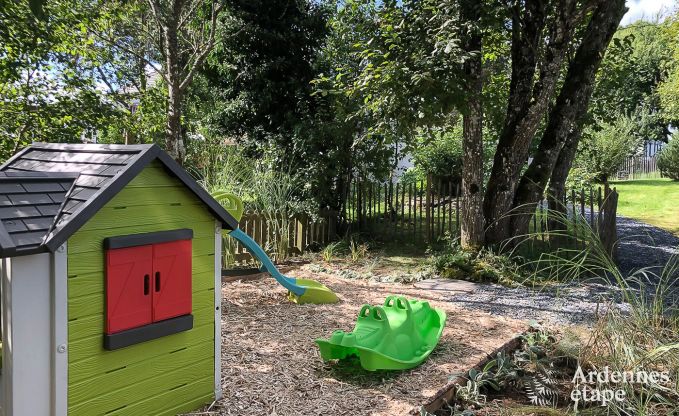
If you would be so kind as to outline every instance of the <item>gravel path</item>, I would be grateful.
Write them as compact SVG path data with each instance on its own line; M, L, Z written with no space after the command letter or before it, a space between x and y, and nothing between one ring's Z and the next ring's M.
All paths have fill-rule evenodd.
M631 271L646 267L652 267L657 271L666 264L672 255L679 252L679 238L669 232L654 226L635 220L623 217L617 217L617 223L619 243L618 248L618 264L624 275L628 275Z
M608 299L620 300L619 290L613 287L596 284L562 285L552 290L535 291L527 288L511 288L494 284L470 284L474 286L471 290L459 291L442 286L439 290L448 292L447 300L453 304L468 309L483 311L498 316L510 317L518 320L544 322L555 324L581 324L588 325L593 323L597 314L606 307ZM448 279L433 279L431 283L440 283L444 285Z
M470 309L480 310L495 315L511 317L516 319L549 322L553 324L589 324L593 323L597 313L601 311L610 300L614 300L620 308L626 309L626 305L620 304L620 290L613 286L587 283L561 285L551 290L536 291L526 288L512 288L491 284L467 284L466 290L452 290L444 288L439 289L449 291L448 299L451 303ZM618 263L624 276L639 268L649 267L657 272L664 266L672 255L678 252L679 238L664 230L638 221L618 216L618 238L620 239L618 253Z

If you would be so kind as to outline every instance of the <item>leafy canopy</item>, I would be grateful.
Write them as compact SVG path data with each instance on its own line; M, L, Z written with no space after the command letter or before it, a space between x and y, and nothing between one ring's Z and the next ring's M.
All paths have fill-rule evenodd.
M96 73L101 60L93 46L95 41L90 35L86 26L93 10L90 2L49 1L38 8L38 17L26 2L7 2L0 10L0 71L0 134L3 138L0 145L0 161L5 159L32 141L71 142L80 141L113 121L117 111L113 104L100 90Z

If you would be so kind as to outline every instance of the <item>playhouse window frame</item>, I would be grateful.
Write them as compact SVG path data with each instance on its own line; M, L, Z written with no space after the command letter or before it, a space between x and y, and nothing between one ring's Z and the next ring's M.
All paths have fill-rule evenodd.
M104 334L104 349L109 350L114 350L136 344L192 329L193 323L192 306L189 304L189 313L157 321L152 317L150 323L114 332ZM177 229L173 230L109 237L104 239L104 249L107 259L109 251L136 247L154 247L165 243L178 242L185 240L191 241L193 237L193 229ZM192 248L188 253L188 274L185 278L189 279L188 293L184 294L190 299L192 295L191 291L192 281L191 263L192 259ZM109 291L109 266L107 261L106 270L106 290ZM148 298L151 303L152 314L156 306L152 296ZM105 309L108 320L108 303Z

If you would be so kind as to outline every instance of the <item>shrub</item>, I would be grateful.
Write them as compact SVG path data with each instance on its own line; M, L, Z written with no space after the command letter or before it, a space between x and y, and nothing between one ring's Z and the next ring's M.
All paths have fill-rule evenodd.
M600 182L607 182L608 178L615 175L627 157L632 155L639 147L642 139L635 133L636 127L635 119L621 115L611 123L601 122L594 126L587 127L583 132L583 136L578 149L578 155L575 162L575 166L582 169L586 175L595 177Z
M670 178L674 180L679 180L679 135L672 139L661 151L658 158L658 167L662 174L662 175Z
M430 174L437 178L451 180L455 182L460 180L462 172L462 135L458 128L454 128L449 131L435 131L418 137L416 146L413 151L413 159L416 169L421 172L420 176L425 176Z
M444 278L467 280L475 282L489 282L498 283L509 286L517 286L523 279L518 264L507 256L497 254L485 249L478 252L463 250L456 241L446 246L443 250L434 255L432 260L435 270Z

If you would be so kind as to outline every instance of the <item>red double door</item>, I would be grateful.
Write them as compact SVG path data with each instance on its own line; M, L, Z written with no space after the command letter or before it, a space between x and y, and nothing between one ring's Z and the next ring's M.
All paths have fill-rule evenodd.
M106 333L110 334L191 313L191 281L191 240L181 240L170 242L106 250Z

